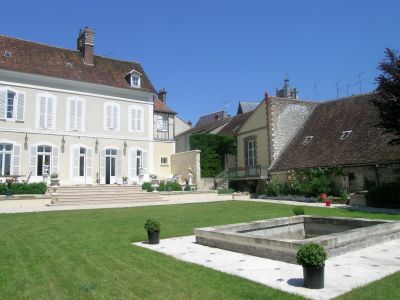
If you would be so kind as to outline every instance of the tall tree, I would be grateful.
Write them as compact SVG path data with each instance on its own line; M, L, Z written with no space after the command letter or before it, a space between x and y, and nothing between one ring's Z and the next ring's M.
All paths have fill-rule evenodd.
M377 66L381 73L376 79L378 86L377 90L380 92L381 97L374 100L373 103L379 109L380 121L378 126L385 128L385 132L392 133L396 136L388 142L391 145L396 145L400 144L400 57L397 50L387 48L385 52L386 56L382 62Z

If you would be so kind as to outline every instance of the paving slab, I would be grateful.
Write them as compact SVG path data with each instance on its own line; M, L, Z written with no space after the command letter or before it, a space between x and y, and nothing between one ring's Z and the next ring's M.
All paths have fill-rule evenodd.
M400 239L394 240L330 258L326 261L325 274L325 288L317 290L303 288L303 281L302 266L273 260L200 245L195 243L195 235L165 239L162 239L158 245L151 245L145 242L133 243L135 245L172 256L180 260L201 265L216 270L248 279L265 285L274 288L313 299L332 299L357 287L362 286L396 272L400 271Z

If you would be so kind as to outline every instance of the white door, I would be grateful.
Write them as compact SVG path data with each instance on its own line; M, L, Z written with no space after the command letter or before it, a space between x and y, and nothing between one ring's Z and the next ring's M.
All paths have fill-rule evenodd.
M117 161L117 150L115 149L106 149L105 162L105 183L108 184L112 184L117 183L116 165Z

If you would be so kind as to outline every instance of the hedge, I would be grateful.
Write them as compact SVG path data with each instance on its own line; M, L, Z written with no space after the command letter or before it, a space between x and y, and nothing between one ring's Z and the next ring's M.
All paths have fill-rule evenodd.
M39 183L14 183L11 185L11 189L14 195L29 194L45 194L47 187L45 183L41 182ZM7 188L7 184L5 183L1 183L0 186L0 195L6 195Z
M367 200L367 206L386 208L396 208L394 209L400 208L400 183L399 182L395 183L386 183L370 188L366 196Z

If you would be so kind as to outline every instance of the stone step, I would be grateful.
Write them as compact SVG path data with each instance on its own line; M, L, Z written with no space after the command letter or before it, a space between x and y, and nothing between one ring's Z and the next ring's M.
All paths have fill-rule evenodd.
M148 194L148 192L146 191L139 191L133 190L131 191L58 191L54 193L49 193L52 195L61 195L66 196L70 195L72 196L76 195L81 196L100 195L137 195Z
M91 199L107 200L118 199L130 199L135 200L133 199L150 198L161 198L157 195L149 194L145 193L147 194L133 195L106 195L102 194L94 195L87 195L83 196L75 195L52 195L52 199L57 199L58 201L65 200L70 200L83 201Z
M142 190L140 186L89 186L81 186L83 187L77 186L72 186L70 187L50 187L49 190L50 192L61 191L109 191L122 190L120 191L138 190Z
M123 200L103 201L78 201L80 202L72 201L58 201L51 205L56 206L83 206L88 205L86 206L93 205L107 205L122 204L143 203L164 202L169 200L157 199L140 199L138 200Z

